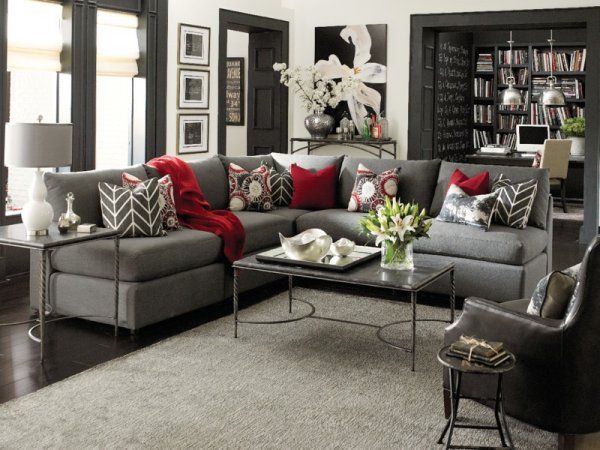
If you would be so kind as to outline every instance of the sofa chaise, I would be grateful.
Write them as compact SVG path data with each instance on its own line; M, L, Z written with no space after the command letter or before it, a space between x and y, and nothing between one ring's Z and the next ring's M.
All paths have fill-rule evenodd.
M531 294L538 280L550 270L552 257L552 207L547 170L528 168L459 164L435 160L409 161L329 156L273 154L257 157L215 157L190 163L206 198L214 209L225 209L228 205L227 167L231 161L248 170L258 167L262 161L281 171L293 163L314 170L335 164L339 172L336 208L316 211L282 208L267 212L236 211L247 233L245 255L278 245L278 232L288 236L310 228L322 228L334 238L347 237L361 244L367 243L367 237L358 232L358 222L364 214L346 211L358 164L362 163L376 172L400 167L400 201L416 201L434 216L440 211L449 177L457 167L470 176L485 170L489 171L491 179L502 173L515 181L537 178L538 188L528 228L520 230L494 224L488 232L468 226L435 221L431 230L431 239L421 239L415 243L415 252L454 262L456 266L456 287L458 296L482 296L496 300L525 297ZM167 237L122 239L120 254L120 326L133 330L227 299L232 295L232 272L223 257L221 239L210 233L187 229L169 232ZM48 300L58 314L110 316L113 306L113 247L110 241L95 241L57 250L49 256L51 269L48 275ZM48 196L57 217L64 208L64 199L69 191L75 194L75 209L84 222L102 224L97 182L121 183L121 174L125 171L141 179L147 179L146 167L138 165L123 169L45 174ZM244 292L273 281L274 277L254 275L240 278L240 291ZM31 307L36 308L38 255L31 253ZM448 281L441 281L430 289L435 292L448 292ZM110 323L110 319L97 318L99 322Z

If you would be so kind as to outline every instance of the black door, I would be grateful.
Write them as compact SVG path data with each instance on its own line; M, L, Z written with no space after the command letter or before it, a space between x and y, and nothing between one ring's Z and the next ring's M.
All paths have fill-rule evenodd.
M279 73L273 70L273 64L282 61L282 34L278 31L249 32L248 79L248 96L247 155L253 155L268 154L272 152L280 152L287 153L287 102L282 94L284 90L279 82Z
M434 110L435 90L434 86L435 82L435 33L431 30L426 30L423 34L423 47L421 50L421 58L417 63L422 65L422 77L418 83L419 92L416 95L420 98L418 111L420 117L416 118L418 134L418 149L413 149L409 145L409 159L432 159L434 153L433 149L434 145ZM416 154L412 152L416 150Z

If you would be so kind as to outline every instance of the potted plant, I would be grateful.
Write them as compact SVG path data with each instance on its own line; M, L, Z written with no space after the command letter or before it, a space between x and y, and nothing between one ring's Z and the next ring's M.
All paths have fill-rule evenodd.
M394 197L391 201L388 196L383 205L379 206L375 211L371 211L361 220L360 225L362 232L375 237L375 246L381 245L381 266L386 269L403 270L410 270L414 269L412 241L424 237L429 237L428 233L432 224L432 219L427 216L425 209L420 210L417 203L398 203Z
M576 117L574 118L569 118L565 120L560 129L563 134L572 141L571 154L581 156L585 155L585 119L582 117Z
M325 139L334 125L334 118L324 112L327 107L335 108L344 98L347 92L353 91L359 80L352 77L343 78L337 82L332 79L327 79L313 66L290 68L284 63L274 63L273 69L281 74L280 82L286 86L291 86L299 97L303 107L309 114L305 119L305 126L313 139Z

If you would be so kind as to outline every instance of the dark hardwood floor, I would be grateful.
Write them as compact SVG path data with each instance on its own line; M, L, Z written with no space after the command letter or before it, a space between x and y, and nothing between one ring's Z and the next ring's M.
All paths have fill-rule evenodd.
M124 355L207 322L231 313L231 302L224 302L219 304L142 329L133 337L125 330L121 330L121 335L115 339L111 327L81 320L69 320L48 325L48 337L47 360L43 367L39 363L39 346L27 337L28 325L0 327L0 403L29 393L83 371L91 367ZM0 286L0 323L15 322L30 319L28 291L28 278L22 277ZM554 265L556 269L568 267L580 261L585 249L578 245L579 224L575 222L554 222ZM287 288L287 283L281 281L242 296L241 302L245 307L265 299ZM340 290L340 286L320 285L324 288ZM422 299L427 303L437 301L434 296ZM385 291L378 291L375 295L391 295ZM373 289L369 289L365 294L374 295ZM348 287L343 290L354 290Z

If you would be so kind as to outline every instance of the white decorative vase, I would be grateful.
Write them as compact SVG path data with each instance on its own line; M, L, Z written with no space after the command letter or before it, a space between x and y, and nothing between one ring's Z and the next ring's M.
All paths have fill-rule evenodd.
M584 156L585 154L585 137L567 137L572 141L571 148L571 152L570 150L571 155L576 156Z
M46 200L47 190L43 178L43 173L40 169L36 169L34 176L34 180L29 190L29 201L23 207L21 214L22 220L28 235L32 236L39 235L46 235L53 218L53 210L51 206Z

